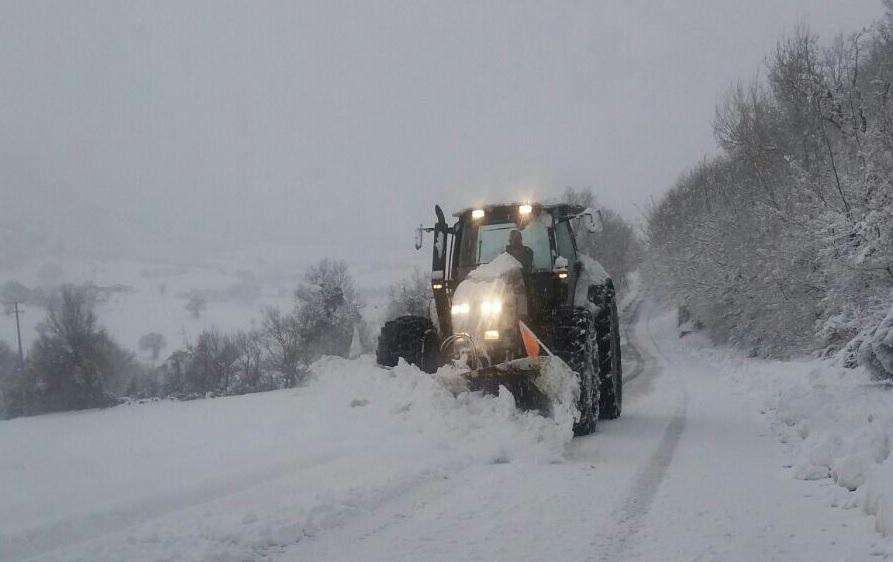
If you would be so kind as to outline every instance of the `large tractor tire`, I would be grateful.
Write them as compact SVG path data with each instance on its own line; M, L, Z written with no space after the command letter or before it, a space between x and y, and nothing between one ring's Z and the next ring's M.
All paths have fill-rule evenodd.
M552 351L579 375L581 395L578 404L580 418L574 425L574 433L579 436L591 434L595 431L599 413L599 390L597 382L598 378L598 348L596 340L596 327L592 312L582 307L564 307L557 310L554 331L551 336Z
M433 373L437 370L440 344L438 335L432 321L427 318L416 316L403 316L385 323L381 330L376 351L376 358L379 365L390 367L396 366L400 358L428 373Z
M599 413L600 419L617 419L622 413L622 398L623 384L618 311L615 302L611 301L607 306L605 311L600 315L597 323L599 355L600 362L599 371L600 401Z
M600 308L596 318L596 323L599 364L599 419L617 419L622 413L622 367L620 345L619 316L616 305L616 294L612 280L608 279L604 284L591 287L589 291L590 300Z

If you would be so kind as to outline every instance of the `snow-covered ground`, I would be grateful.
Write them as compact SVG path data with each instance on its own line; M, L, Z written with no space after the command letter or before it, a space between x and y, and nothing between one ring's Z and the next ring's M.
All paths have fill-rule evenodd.
M754 362L711 350L693 336L678 337L673 316L639 300L630 304L623 417L601 422L595 435L571 440L569 425L516 411L509 397L453 396L448 371L432 378L404 364L392 370L379 369L368 356L354 361L328 359L315 366L315 381L300 389L192 402L161 402L0 422L0 560L556 560L865 560L886 555L887 543L875 530L875 519L861 510L831 507L863 504L828 477L833 466L817 481L794 478L822 466L809 437L843 430L834 453L880 451L859 420L888 428L883 390L870 383L836 386L797 364ZM853 400L824 426L822 411L838 400ZM778 443L779 428L790 444Z
M559 462L572 435L571 421L561 424L530 413L518 413L510 396L487 397L465 394L457 399L447 389L452 381L429 377L404 364L392 370L379 369L368 357L353 361L330 358L315 365L316 380L304 388L214 400L183 402L164 401L95 411L13 420L0 424L0 531L0 560L16 560L44 552L46 560L250 559L318 534L351 515L372 509L424 482L446 478L473 465ZM56 547L87 540L82 546L51 551Z
M692 355L699 356L718 366L736 382L766 415L774 434L785 445L789 461L786 465L794 479L819 481L819 488L814 494L828 506L859 510L875 517L876 530L885 536L893 536L893 459L889 459L893 440L893 385L873 380L866 368L845 369L828 360L768 361L742 357L738 354L713 349L695 336L684 342ZM877 551L893 555L893 541L877 546Z

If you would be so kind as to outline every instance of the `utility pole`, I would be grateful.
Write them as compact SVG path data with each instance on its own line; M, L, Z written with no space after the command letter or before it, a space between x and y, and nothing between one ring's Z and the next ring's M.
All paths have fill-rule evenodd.
M27 385L25 381L25 368L20 323L20 316L25 312L19 308L19 301L14 301L8 310L8 314L14 314L16 321L17 338L19 358L19 374L21 378L22 406L22 415L28 415L27 400Z
M20 315L24 313L24 311L19 309L19 305L18 301L13 303L13 308L11 313L15 315L16 321L17 336L18 348L20 367L24 368L24 360L20 324Z

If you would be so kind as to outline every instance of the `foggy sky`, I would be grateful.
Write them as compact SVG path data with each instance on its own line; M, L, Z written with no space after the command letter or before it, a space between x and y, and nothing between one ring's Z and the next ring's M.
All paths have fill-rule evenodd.
M517 200L557 195L565 186L592 187L602 202L633 217L651 196L667 189L681 172L715 150L711 124L717 102L735 81L753 78L780 35L802 24L826 38L867 25L882 14L881 0L731 0L544 2L30 2L0 1L0 237L8 243L40 244L40 251L95 252L163 259L198 256L232 247L295 246L345 259L380 259L411 251L412 227L431 220L435 201L452 210L486 199Z

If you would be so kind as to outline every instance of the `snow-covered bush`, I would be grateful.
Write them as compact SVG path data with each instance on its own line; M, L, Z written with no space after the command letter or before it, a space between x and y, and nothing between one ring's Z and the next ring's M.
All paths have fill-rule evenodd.
M867 368L875 378L884 379L893 379L893 306L891 306L887 315L882 321L862 338L859 350L859 362Z

